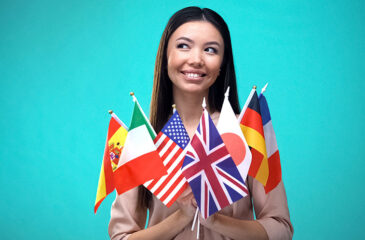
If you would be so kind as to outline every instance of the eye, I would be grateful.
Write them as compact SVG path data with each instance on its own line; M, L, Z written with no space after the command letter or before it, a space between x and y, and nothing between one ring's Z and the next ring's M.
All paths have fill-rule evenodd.
M212 47L209 47L204 50L209 53L216 54L218 53L218 50L217 49Z
M177 48L182 49L188 49L189 47L187 44L183 43L179 43L177 46Z

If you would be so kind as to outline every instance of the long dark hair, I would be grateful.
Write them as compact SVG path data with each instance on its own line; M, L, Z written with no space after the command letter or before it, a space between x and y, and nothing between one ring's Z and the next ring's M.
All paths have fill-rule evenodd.
M168 76L167 67L167 47L169 39L176 29L185 23L193 21L206 21L214 25L220 33L224 41L224 54L222 63L220 73L215 82L209 89L208 101L208 105L212 111L220 111L224 98L224 93L228 86L230 87L229 99L235 113L238 114L240 110L236 82L230 34L227 25L221 16L211 9L195 7L187 7L176 12L169 20L161 38L156 58L152 96L150 108L150 121L157 133L162 129L172 111L171 105L173 105L172 84ZM145 187L140 186L138 196L138 208L150 208L152 195Z

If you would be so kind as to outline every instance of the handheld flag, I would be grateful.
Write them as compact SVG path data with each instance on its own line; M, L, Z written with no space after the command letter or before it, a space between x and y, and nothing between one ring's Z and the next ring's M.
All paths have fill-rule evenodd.
M182 169L183 173L190 185L200 210L203 217L206 218L223 208L229 205L247 195L248 191L244 181L239 173L235 164L228 152L218 132L207 111L204 109L199 125L196 132L187 148L187 152L183 164Z
M269 173L267 182L265 188L265 192L268 193L273 189L280 183L281 179L281 169L280 158L276 138L272 123L270 114L267 102L265 97L262 93L259 97L259 101L263 125L263 129L264 133L268 160Z
M124 144L127 134L127 129L121 120L112 112L109 125L106 143L104 154L103 162L101 168L98 186L96 199L94 209L95 214L100 205L107 195L114 191L115 187L113 176L113 172L116 170L120 157Z
M163 161L163 163L167 170L168 174L145 183L144 186L146 187L169 208L179 196L187 187L187 181L181 173L181 168L186 151L184 151L190 140L179 115L177 111L175 112L154 140L155 145L159 154Z
M137 101L134 98L135 104L130 127L126 139L124 148L116 170L114 174L115 184L118 194L121 194L144 183L149 180L160 177L166 173L162 161L157 152L154 144L152 140L155 136L155 133Z
M243 114L243 116L240 122L240 126L250 148L252 156L252 160L250 168L248 174L256 179L260 182L265 186L267 182L269 171L266 149L263 127L261 115L260 106L257 95L256 91L255 91L250 101L246 110Z
M250 167L252 156L246 141L240 128L239 123L233 110L228 99L229 88L228 86L223 104L217 126L217 128L229 153L234 161L243 179L245 180L247 176Z

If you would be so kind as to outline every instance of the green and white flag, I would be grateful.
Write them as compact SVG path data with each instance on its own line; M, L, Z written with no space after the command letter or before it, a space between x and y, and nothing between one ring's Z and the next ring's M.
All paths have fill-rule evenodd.
M153 142L153 138L155 138L156 134L148 120L143 112L136 99L134 99L135 103L134 109L128 135L127 135L123 151L119 161L117 170L114 172L115 186L119 195L152 179L161 177L167 173L160 157Z

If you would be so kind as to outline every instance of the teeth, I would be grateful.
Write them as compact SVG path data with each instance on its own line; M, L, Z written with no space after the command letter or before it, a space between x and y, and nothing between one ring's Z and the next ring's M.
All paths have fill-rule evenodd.
M187 76L193 78L197 78L201 76L200 74L194 73L186 73Z

